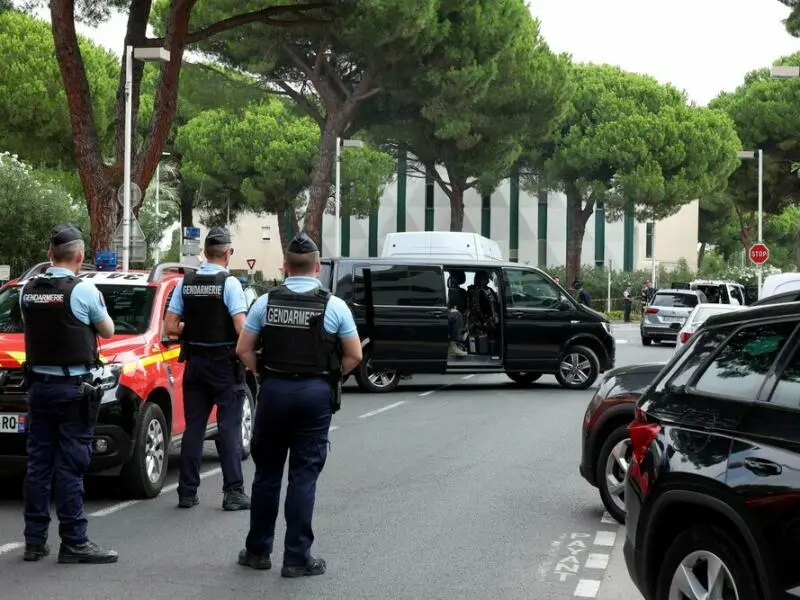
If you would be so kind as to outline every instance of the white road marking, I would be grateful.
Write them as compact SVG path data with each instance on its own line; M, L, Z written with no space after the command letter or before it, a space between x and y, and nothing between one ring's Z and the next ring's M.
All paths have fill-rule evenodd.
M329 429L329 431L334 431L340 428L338 427L340 426L332 425L331 425Z
M0 545L0 555L2 555L24 547L24 543L20 542L14 542Z
M605 512L604 512L601 519L601 523L604 524L608 524L617 525L619 524L607 511Z
M131 506L141 503L143 500L130 500L124 502L118 503L93 512L87 515L94 518L104 517L115 513ZM200 478L201 480L221 473L222 471L220 467L219 467L200 473ZM176 491L178 487L178 483L174 483L162 488L159 497Z
M595 598L600 588L601 581L582 579L579 580L574 592L574 597L589 598Z
M589 554L585 564L585 568L590 569L598 569L603 570L607 569L610 558L610 554L593 553L595 554Z
M418 394L418 397L425 397L453 386L455 382L449 383L438 387L434 389ZM462 380L467 380L472 378L476 376L476 374L471 374L461 377Z
M593 545L613 547L616 539L616 532L610 531L598 531L594 539Z
M615 339L616 344L628 344L632 342L630 340L622 339Z
M406 403L406 401L400 401L369 412L361 415L357 418L368 418L392 409L402 405Z

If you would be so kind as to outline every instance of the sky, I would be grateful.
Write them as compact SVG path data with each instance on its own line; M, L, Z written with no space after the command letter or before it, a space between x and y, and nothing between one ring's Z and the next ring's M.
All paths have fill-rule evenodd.
M685 91L690 100L704 106L722 91L732 91L740 84L748 71L770 65L777 58L800 51L800 40L787 35L782 22L790 10L775 0L586 0L529 0L530 12L540 20L543 37L554 51L570 53L575 61L616 64L627 70L651 75L663 83L668 82ZM121 55L125 28L125 17L117 15L97 29L79 26L80 32L105 47Z

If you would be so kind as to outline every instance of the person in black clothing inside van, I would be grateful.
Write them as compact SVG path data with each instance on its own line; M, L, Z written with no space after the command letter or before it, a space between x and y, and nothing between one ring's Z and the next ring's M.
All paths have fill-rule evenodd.
M475 272L474 283L467 289L467 307L469 332L479 340L485 337L488 343L497 339L499 331L499 300L497 294L489 285L491 277L487 270L479 270ZM481 351L482 344L478 343L478 354L489 354L488 347Z
M462 347L465 336L465 315L467 308L467 291L461 287L466 281L466 274L462 271L452 271L448 279L448 296L447 300L448 312L449 354L454 356L461 357L469 355Z

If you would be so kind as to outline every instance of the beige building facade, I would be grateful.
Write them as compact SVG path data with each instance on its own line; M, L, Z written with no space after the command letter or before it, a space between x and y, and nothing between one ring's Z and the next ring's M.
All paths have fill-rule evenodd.
M490 197L482 197L472 189L465 194L465 216L463 230L478 233L496 241L509 260L544 267L553 267L565 264L567 219L565 195L557 192L539 194L527 192L516 174L502 182ZM692 201L674 215L655 224L637 223L631 215L613 222L606 220L602 207L598 207L588 221L582 248L582 265L608 265L614 270L650 269L653 261L668 268L684 258L691 267L697 263L699 201ZM412 176L402 159L398 162L397 177L385 188L378 213L367 220L341 216L341 249L335 249L334 215L325 214L322 228L323 256L380 256L386 233L401 231L445 231L449 230L450 210L448 198L430 177ZM246 270L248 257L256 260L256 268L266 278L281 278L282 254L277 218L273 215L244 214L230 226L235 252L231 267ZM206 228L201 228L201 234L205 236Z

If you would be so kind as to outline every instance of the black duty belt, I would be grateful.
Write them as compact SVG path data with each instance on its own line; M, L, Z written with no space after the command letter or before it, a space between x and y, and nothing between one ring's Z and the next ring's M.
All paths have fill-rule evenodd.
M271 379L292 380L304 380L322 378L327 378L330 374L326 372L314 373L290 373L265 369L262 373L262 377Z
M93 380L93 377L91 373L87 373L82 375L62 375L44 374L35 372L31 372L30 377L32 381L44 383L73 384L78 385L85 382L89 382Z
M235 344L229 344L218 346L206 346L189 343L188 346L189 357L193 356L197 357L218 358L233 356L235 353Z

